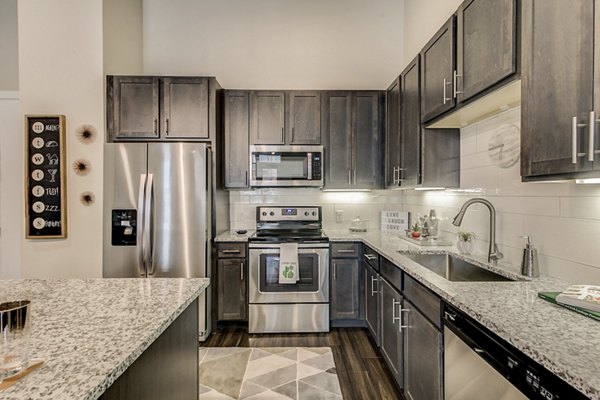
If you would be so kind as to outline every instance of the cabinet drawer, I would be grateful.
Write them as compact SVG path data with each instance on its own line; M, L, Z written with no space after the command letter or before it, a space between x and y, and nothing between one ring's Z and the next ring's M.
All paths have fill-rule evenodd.
M400 268L396 267L393 263L382 257L381 256L380 263L380 272L381 276L385 278L397 291L402 291L402 272Z
M432 293L426 288L408 275L404 275L404 297L408 300L416 307L435 325L439 328L441 328L441 303L439 297Z
M379 254L373 249L367 245L363 245L363 260L378 272L379 272Z
M332 258L355 258L359 256L360 244L356 243L349 242L347 243L331 243L331 254Z
M218 258L246 258L246 243L219 243L217 246L218 254Z

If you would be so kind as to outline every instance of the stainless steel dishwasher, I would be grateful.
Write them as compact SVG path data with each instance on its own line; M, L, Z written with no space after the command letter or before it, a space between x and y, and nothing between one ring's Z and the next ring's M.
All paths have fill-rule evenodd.
M553 400L562 399L586 399L584 395L511 345L466 315L445 303L444 308L444 384L445 400L469 400L492 399L496 400L537 399Z

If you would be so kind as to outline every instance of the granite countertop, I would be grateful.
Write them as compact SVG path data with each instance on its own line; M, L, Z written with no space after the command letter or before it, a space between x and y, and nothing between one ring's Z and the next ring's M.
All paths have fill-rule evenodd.
M255 230L247 230L246 234L239 234L234 231L227 231L221 234L216 236L214 240L216 242L247 242L249 237L255 233Z
M443 299L469 315L574 387L592 399L600 399L600 375L595 367L600 357L600 323L596 321L540 299L536 294L541 291L562 291L572 283L546 276L529 280L519 274L519 267L501 263L498 267L486 266L490 269L520 280L513 282L451 282L411 260L402 254L442 252L457 254L455 246L424 247L409 242L394 235L379 232L351 233L346 230L328 229L327 233L331 241L361 241L372 247L407 273L437 294ZM485 255L462 257L481 265L487 264Z
M458 256L517 280L513 282L451 282L411 260L404 254L433 253L449 253L458 254L455 246L420 246L400 238L393 234L371 231L363 233L353 233L346 229L325 227L325 231L331 242L357 241L369 245L408 274L440 296L444 300L466 313L542 365L591 398L600 400L600 375L595 367L600 357L600 323L538 298L537 293L541 291L562 291L572 283L543 275L539 278L528 279L520 275L519 267L500 262L496 267L488 265L484 255Z
M96 399L139 357L209 284L209 279L171 279L167 278L149 279L132 278L126 279L18 280L0 280L0 302L26 299L31 301L31 357L44 359L46 363L0 394L0 398L13 400L32 399Z

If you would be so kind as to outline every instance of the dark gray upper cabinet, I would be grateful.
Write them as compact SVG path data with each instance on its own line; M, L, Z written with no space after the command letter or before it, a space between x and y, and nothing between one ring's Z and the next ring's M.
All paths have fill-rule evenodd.
M107 126L110 139L154 139L159 137L159 79L155 77L125 76L107 76Z
M281 145L285 143L284 131L285 117L285 92L281 91L256 91L251 93L251 99L250 103L251 111L251 143L255 145Z
M107 76L107 129L109 141L143 141L166 140L210 141L214 139L217 128L216 109L221 89L214 77L173 77L139 76Z
M421 112L423 121L426 122L440 115L453 108L455 104L454 86L453 83L455 72L455 18L453 15L442 27L426 45L421 52L421 67L422 71L421 76Z
M374 189L381 188L383 184L382 173L383 160L381 126L380 105L383 101L381 92L357 92L354 97L353 139L354 143L354 151L353 182L355 187L362 189Z
M162 100L160 103L161 108L160 112L161 118L161 136L174 139L186 139L190 138L199 139L209 139L209 79L200 77L196 78L165 78L161 79Z
M598 137L593 137L595 120L590 126L590 114L600 97L594 101L594 68L599 79L599 62L594 62L600 54L593 46L600 38L595 26L600 20L600 16L594 16L599 10L594 0L523 0L523 55L522 88L521 173L523 180L538 180L575 177L594 168L594 164L589 160L598 157L595 153L596 146L589 150L591 137L598 144Z
M224 166L224 186L231 189L238 188L247 188L249 185L249 146L250 124L249 114L250 106L250 93L247 91L226 91L224 95L224 145L225 149Z
M393 376L401 388L403 385L403 352L402 317L402 297L387 281L382 279L380 284L381 308L381 350L383 357L391 371Z
M517 72L517 0L465 0L457 11L457 76L452 84L456 86L457 99L459 103L466 101Z
M333 258L331 267L332 271L331 291L332 295L331 300L331 320L346 319L358 319L360 314L359 299L359 262L357 258L351 258L347 259L339 258Z
M312 91L294 91L289 93L289 108L287 128L287 144L294 145L317 145L321 144L321 96L320 92Z
M322 116L324 120L323 124L325 131L324 135L325 143L325 158L324 162L325 182L325 188L347 189L353 187L352 176L352 160L353 156L352 133L352 95L348 92L333 92L325 94Z
M400 123L400 78L396 78L386 91L386 102L385 153L386 165L385 184L385 188L398 187L398 172L401 167Z
M443 335L416 307L405 299L403 306L406 311L402 315L405 328L404 331L404 390L407 397L412 400L441 400L443 396L442 359Z
M324 120L325 158L325 188L330 189L367 189L380 188L383 182L381 174L383 162L382 143L382 122L383 92L329 92L324 95L322 116Z
M400 113L402 162L397 174L398 184L401 186L415 186L420 183L421 169L421 132L420 103L420 72L419 55L405 68L401 75Z

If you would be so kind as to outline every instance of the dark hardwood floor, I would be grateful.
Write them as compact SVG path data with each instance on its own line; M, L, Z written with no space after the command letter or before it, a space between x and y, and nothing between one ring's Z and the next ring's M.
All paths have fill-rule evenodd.
M331 347L333 354L343 396L346 400L404 399L378 352L363 328L332 328L331 333L303 334L287 334L251 335L241 328L224 328L212 334L201 346L210 347Z

